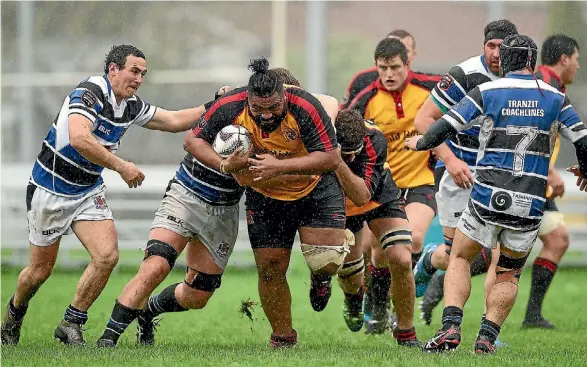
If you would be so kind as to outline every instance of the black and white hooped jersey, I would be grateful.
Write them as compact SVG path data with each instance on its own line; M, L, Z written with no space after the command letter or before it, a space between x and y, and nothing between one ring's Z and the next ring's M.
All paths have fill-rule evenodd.
M157 108L144 101L137 96L122 100L119 106L107 76L103 76L93 76L81 82L65 99L60 110L43 142L41 150L34 165L30 182L55 194L63 196L81 196L103 183L101 175L103 167L89 161L69 144L69 126L68 117L73 114L79 114L90 120L93 124L92 133L99 143L114 154L119 146L120 140L129 127L133 124L143 126L151 120Z
M175 175L174 180L183 186L193 194L206 203L215 206L232 206L238 204L241 199L245 189L239 185L231 174L224 174L214 169L207 166L192 155L188 153L184 158ZM204 104L205 110L208 111L216 102L221 97L217 97L217 99ZM194 128L196 129L205 122L203 117Z
M470 58L454 67L445 75L435 87L431 93L431 98L444 114L462 100L468 92L477 86L486 82L499 79L488 68L483 55L478 55ZM454 137L449 138L446 143L451 149L456 157L466 162L469 166L474 167L477 159L479 144L478 140L479 126L474 124L470 129L460 132ZM440 159L437 164L437 168L445 165Z
M533 75L509 74L504 78L481 85L475 88L450 111L442 117L458 131L468 130L475 119L481 116L480 122L479 150L476 175L469 205L481 218L490 223L518 230L527 230L539 226L542 217L545 200L550 158L558 133L574 143L587 136L587 129L568 99L563 93L541 80L536 81Z

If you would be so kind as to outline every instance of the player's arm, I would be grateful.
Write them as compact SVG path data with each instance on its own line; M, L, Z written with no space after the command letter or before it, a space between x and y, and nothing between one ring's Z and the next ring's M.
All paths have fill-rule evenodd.
M103 95L98 87L86 82L81 84L70 96L68 122L69 144L85 158L93 163L114 171L118 172L126 183L131 187L135 187L140 186L145 176L133 163L125 161L108 150L96 139L92 132L93 127L98 113L103 109Z
M184 139L184 150L189 153L205 165L215 170L225 173L230 173L237 172L245 168L247 165L248 154L241 157L242 148L235 150L229 157L225 158L220 157L212 147L213 141L222 128L231 124L232 120L226 116L225 111L227 107L221 106L216 109L214 105L201 119L199 123L191 130L187 133Z
M578 164L576 175L579 174L579 177L587 177L587 128L580 118L576 111L572 106L568 98L566 96L558 120L561 122L560 133L563 137L571 141L575 147Z
M415 119L415 124L416 130L423 134L429 129L432 124L465 96L464 87L466 84L466 78L462 69L458 66L453 68L445 75L441 79L433 89L430 96L425 102L419 111ZM467 187L466 182L473 182L473 177L467 164L455 156L455 155L445 142L433 149L436 156L443 161L449 173L457 185L463 188Z
M387 142L383 134L376 134L366 137L365 142L366 149L358 156L353 164L356 168L353 172L343 161L335 172L342 184L345 194L355 205L359 207L368 203L374 194L375 189L380 182L387 158Z
M262 154L250 159L251 169L257 171L255 181L276 177L283 174L312 175L336 170L341 160L340 153L333 125L330 118L318 100L309 93L303 90L296 90L292 89L291 93L297 93L300 101L297 107L297 122L299 126L302 141L308 154L301 157L288 158L280 160L268 154Z
M463 131L471 128L474 120L483 113L483 101L481 93L478 87L476 87L452 109L444 115L431 126L425 134L414 143L414 139L407 139L411 141L406 143L410 149L421 150L428 150L441 144L450 137L456 135L459 131Z
M338 101L335 97L323 94L313 94L313 96L317 98L320 102L333 123L336 119L339 109L339 105Z
M193 125L197 121L201 118L206 111L206 106L203 104L193 108L172 111L161 108L156 108L152 118L142 126L148 129L170 132L180 132L189 130Z
M280 175L276 177L268 179L263 180L255 181L255 171L246 169L241 171L232 174L235 179L240 186L247 187L268 188L287 185L297 183L301 181L305 181L311 177L310 175L298 175L288 174Z
M170 111L159 107L155 111L152 117L141 125L142 126L148 129L171 132L179 132L186 131L192 128L195 123L198 122L205 113L216 100L231 90L230 86L222 86L215 94L214 100L193 108L174 111Z

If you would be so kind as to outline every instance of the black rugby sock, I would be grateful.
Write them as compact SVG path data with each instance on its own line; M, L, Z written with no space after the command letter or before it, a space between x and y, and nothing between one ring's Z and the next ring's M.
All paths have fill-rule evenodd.
M533 265L532 272L531 288L529 300L527 307L525 320L538 320L542 318L542 307L545 296L548 289L558 268L557 264L543 258L536 258Z
M137 309L133 309L120 304L117 299L114 306L112 311L111 316L103 333L99 339L105 339L114 341L116 343L120 337L133 320L137 317L141 310Z

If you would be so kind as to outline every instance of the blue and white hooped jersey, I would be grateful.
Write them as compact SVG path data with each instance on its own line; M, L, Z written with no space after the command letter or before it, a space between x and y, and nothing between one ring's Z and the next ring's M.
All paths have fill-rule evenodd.
M133 124L143 126L152 119L157 108L135 96L123 100L117 105L114 93L106 76L92 76L80 83L65 99L60 110L43 142L41 150L34 165L30 182L55 194L63 196L81 196L103 183L101 175L103 168L89 161L69 144L69 116L73 114L82 115L93 123L92 133L99 143L114 154L119 146L120 140L129 127Z
M459 102L474 88L479 85L499 78L490 71L487 66L483 55L479 55L470 58L452 68L440 81L435 87L431 93L431 98L444 114ZM451 148L456 157L467 163L470 167L474 167L476 163L479 145L478 139L479 131L479 125L474 123L470 129L460 132L446 141L447 145ZM439 159L436 167L443 167L444 163Z
M550 157L559 133L573 143L587 136L587 129L568 99L563 93L541 80L535 80L534 75L510 74L504 78L481 85L475 88L451 110L442 117L458 131L468 130L474 122L480 123L479 148L475 181L473 186L470 205L480 217L490 223L518 230L525 230L537 227L542 219L546 193Z

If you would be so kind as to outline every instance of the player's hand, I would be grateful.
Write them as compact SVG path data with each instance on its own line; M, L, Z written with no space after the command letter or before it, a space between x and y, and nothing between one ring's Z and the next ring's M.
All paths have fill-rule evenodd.
M135 188L141 185L145 177L141 170L133 163L128 161L124 161L117 170L121 177L127 184L129 188Z
M450 159L445 162L446 170L450 175L457 186L463 189L468 189L472 187L474 180L473 176L470 170L468 165L463 161L455 157L454 159Z
M547 183L550 188L551 188L552 192L550 197L552 198L561 197L564 195L565 189L564 181L558 173L554 170L550 170L548 176Z
M577 181L576 183L580 190L583 191L587 191L587 177L586 177L580 172L579 167L578 165L575 165L568 168L567 167L567 171L573 173L576 177L577 175Z
M416 146L418 141L424 136L420 135L417 135L419 136L416 136L409 138L406 139L404 144L406 148L411 149L409 150L417 151Z
M231 87L227 85L220 87L218 91L215 94L215 100L219 98L227 93L231 90Z
M245 153L244 152L244 148L241 146L235 150L232 154L227 157L224 166L224 170L228 173L233 173L241 171L248 168L248 160L250 156L252 149Z
M254 171L254 181L262 181L270 179L278 176L282 174L282 170L283 164L280 160L269 154L259 154L254 158L249 158L250 170Z

